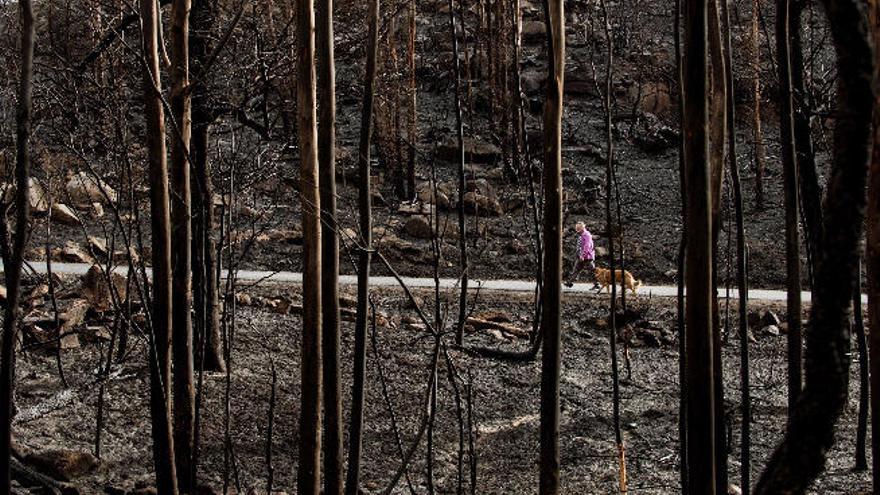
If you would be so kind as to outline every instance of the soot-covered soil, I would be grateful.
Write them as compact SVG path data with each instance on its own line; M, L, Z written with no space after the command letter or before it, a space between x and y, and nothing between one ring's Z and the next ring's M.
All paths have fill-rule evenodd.
M272 448L275 488L295 493L301 320L297 315L280 315L265 308L240 306L236 317L229 388L230 427L234 457L228 464L233 486L265 488L268 416L272 363L278 376ZM564 304L563 365L561 384L561 474L564 493L612 493L617 485L616 454L613 431L609 342L605 325L608 296L567 296ZM673 493L678 491L677 415L678 403L678 354L674 336L674 301L644 297L627 303L639 314L637 340L661 345L638 345L631 349L632 380L622 380L621 422L626 443L629 488L636 493ZM477 493L534 493L537 489L538 430L540 361L515 363L476 357L469 353L448 349L448 356L457 371L457 386L465 399L470 385L477 472ZM374 295L381 315L390 323L377 329L376 347L369 350L367 404L364 443L363 489L372 494L384 488L401 462L379 378L380 364L405 450L413 443L421 423L434 340L420 325L401 291L387 289ZM63 353L63 364L72 388L62 390L53 354L33 349L19 360L17 397L20 411L14 425L16 440L27 450L58 448L93 450L98 389L94 380L101 349L93 343ZM95 473L75 481L87 493L101 493L109 486L128 489L152 483L144 343L138 338L122 364L115 366L107 383L101 465ZM786 414L785 338L755 332L758 341L752 345L753 443L753 480L782 433ZM858 387L857 364L853 368L849 404L840 423L836 445L829 455L828 469L815 484L813 493L852 493L869 489L869 474L852 472ZM440 357L438 408L434 434L435 480L438 493L455 493L458 440L455 399L443 347ZM222 488L224 467L224 405L225 375L205 374L202 414L200 481ZM727 403L732 437L731 480L738 480L739 416L738 346L735 336L724 349ZM529 329L530 302L528 296L482 293L476 314L491 310L509 316L514 327ZM345 321L342 328L344 401L346 416L349 408L354 323ZM477 330L466 335L467 344L526 348L527 340ZM425 442L421 442L409 470L409 478L417 493L425 493ZM248 292L299 298L298 289L269 286ZM430 293L418 293L431 315ZM441 307L453 322L454 303ZM394 492L408 493L404 477ZM754 303L754 311L769 309L768 305ZM468 400L462 400L466 424Z

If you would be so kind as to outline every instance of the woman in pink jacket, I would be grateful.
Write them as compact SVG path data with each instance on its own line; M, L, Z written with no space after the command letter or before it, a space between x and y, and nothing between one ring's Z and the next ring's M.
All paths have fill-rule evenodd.
M584 222L577 222L575 227L578 234L577 249L577 260L571 272L568 276L565 283L566 287L572 287L574 282L581 271L589 267L590 271L595 271L595 251L594 244L591 233L587 230ZM594 282L594 288L598 287L598 284Z

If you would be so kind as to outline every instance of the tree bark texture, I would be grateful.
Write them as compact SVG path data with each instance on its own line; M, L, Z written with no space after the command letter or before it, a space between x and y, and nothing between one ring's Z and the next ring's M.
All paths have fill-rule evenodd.
M9 238L7 220L3 218L4 234L2 238L7 294L6 308L4 312L3 333L0 339L0 399L3 403L0 411L0 490L11 493L12 421L14 402L15 358L15 347L21 310L19 306L21 277L27 241L28 225L30 213L30 194L29 189L31 154L30 156L35 25L32 0L19 0L19 16L21 29L20 50L20 71L18 85L18 106L16 114L16 128L15 203L16 221L11 252L7 249Z
M212 47L210 40L217 13L217 0L194 0L190 16L190 59L193 72L201 75L200 80L192 82L192 138L190 151L191 163L192 260L193 268L193 302L195 318L195 340L199 345L196 352L198 366L208 371L225 372L226 364L223 355L220 316L217 246L212 232L216 216L213 199L214 191L209 152L210 139L214 113L210 107L210 92L207 86L205 70Z
M195 409L193 345L191 312L192 298L190 170L189 153L191 134L191 100L189 84L189 14L191 7L191 0L173 0L171 11L171 87L170 104L175 126L171 136L171 163L172 279L173 391L174 440L176 468L179 489L183 493L192 493L194 486L195 470L193 465L194 455L194 427Z
M688 467L689 479L688 494L714 494L716 489L715 411L714 402L713 287L712 239L713 235L712 207L713 203L710 181L708 84L707 79L707 37L708 9L707 0L685 0L684 58L685 64L683 89L685 94L683 126L687 200L686 288L686 332L687 375Z
M303 323L301 365L301 405L299 425L300 436L298 474L298 492L302 495L317 495L320 491L321 469L321 454L322 338L322 309L321 208L319 188L316 98L315 37L314 0L298 0L296 20L297 26L297 107L298 137L300 164L300 191L302 206L303 255L304 263L303 288Z
M160 92L161 85L158 44L158 8L155 0L140 0L144 56L147 62L147 67L144 73L144 91L146 114L146 142L149 166L153 280L151 324L150 361L150 394L153 449L157 488L160 493L176 494L178 490L171 423L170 398L171 389L172 293L170 197L166 153L164 108Z
M376 81L379 38L379 18L380 0L371 0L369 11L369 28L361 120L358 162L359 178L358 198L362 248L359 255L357 307L355 335L354 364L348 458L348 470L346 476L345 495L358 495L359 491L365 390L367 325L369 305L369 285L372 250L371 181L370 153L375 85Z
M868 312L868 329L880 329L880 110L880 93L875 100L875 110L873 118L873 133L874 141L869 172L865 259L867 276ZM880 381L880 331L871 331L867 334L869 338L869 349L871 413L871 422L872 478L874 487L880 487ZM870 27L875 47L880 43L880 0L870 0ZM875 54L875 70L880 64L880 49Z
M336 126L335 61L333 31L333 0L318 0L316 24L316 43L318 94L320 112L318 122L318 158L319 162L322 239L322 283L322 334L324 430L324 493L328 495L342 493L343 462L342 407L340 389L340 355L338 278L339 274L339 240L337 218L335 166Z
M562 169L561 138L565 57L565 27L564 4L562 0L545 0L546 25L550 43L549 49L548 80L544 116L544 228L545 278L541 330L543 342L541 383L540 432L540 475L539 492L543 495L559 494L559 451L558 446L559 424L559 387L561 352L560 326L562 266Z
M801 291L798 220L799 199L798 182L798 165L795 150L790 36L792 8L792 0L778 0L776 25L777 51L779 55L780 105L780 130L784 179L787 288L788 354L788 403L790 416L794 408L802 388L802 370Z
M469 276L467 238L467 228L465 212L464 197L466 193L464 135L462 116L461 85L461 72L459 56L459 48L454 5L454 0L448 0L449 16L449 26L453 47L453 61L455 82L454 97L457 146L459 194L458 214L459 232L459 251L461 263L461 286L459 296L459 307L458 324L456 328L456 344L461 347L463 341L463 332L467 316L467 297Z
M809 330L806 335L805 370L805 386L792 412L785 436L771 457L755 490L758 494L803 493L825 467L826 455L834 440L834 428L845 404L848 384L850 336L848 312L856 278L859 240L865 211L866 173L871 153L871 128L874 99L872 88L874 71L873 54L864 12L857 0L825 0L823 4L837 55L838 97L834 135L834 158L827 188L827 206L823 215L824 235L815 276L814 299L811 309Z

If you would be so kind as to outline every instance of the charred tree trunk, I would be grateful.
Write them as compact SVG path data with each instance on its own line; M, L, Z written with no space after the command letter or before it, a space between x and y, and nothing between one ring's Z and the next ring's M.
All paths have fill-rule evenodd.
M366 370L366 350L370 271L372 251L371 182L370 151L375 86L376 80L379 37L379 14L380 0L372 0L370 4L369 17L369 28L360 133L358 162L359 172L359 211L362 245L359 256L357 310L355 329L354 367L352 390L352 409L350 423L348 459L348 468L345 485L345 495L358 495L359 491L364 407L364 386Z
M713 236L713 263L716 263L714 252L719 236L721 224L720 212L721 208L725 166L725 155L728 129L727 125L726 56L722 40L721 8L719 4L725 0L710 0L708 6L708 28L709 90L709 110L708 117L710 178ZM713 291L717 289L717 280L713 280Z
M144 84L146 115L146 141L149 165L153 279L150 354L150 394L153 449L157 488L160 493L176 494L178 489L176 474L174 445L172 436L170 403L172 319L172 286L170 200L168 173L166 158L165 122L160 90L161 86L158 45L158 8L155 0L140 0L144 56L148 64L144 74Z
M751 395L749 389L748 297L749 293L746 270L745 220L743 218L743 207L742 190L739 177L739 163L737 159L736 132L736 100L734 91L733 66L733 46L730 33L731 29L729 8L726 0L721 0L721 30L724 47L724 59L727 118L727 155L729 160L730 178L736 221L736 282L739 289L739 332L740 338L742 393L741 399L743 415L742 424L742 439L740 443L740 478L743 493L748 494L750 482L750 467L749 442L751 414ZM723 460L723 472L719 474L719 493L727 491L728 480L727 465L727 442L718 441L722 448L719 453ZM717 421L715 432L726 440L725 421ZM716 407L721 406L719 420L723 418L724 410L723 390L716 397ZM721 344L716 340L716 369L721 369ZM716 372L716 388L721 377L721 372Z
M559 492L559 453L558 446L559 424L559 388L561 349L560 328L562 269L562 170L561 137L565 57L565 27L564 4L563 0L544 0L544 6L549 44L548 82L544 112L544 230L545 276L541 330L543 342L541 383L540 434L540 475L539 492L543 495L551 495Z
M728 129L727 106L727 59L726 49L723 45L722 9L719 5L727 0L711 0L709 4L708 32L710 74L709 125L709 146L710 178L712 213L712 292L713 377L714 383L713 398L715 410L715 433L716 489L717 493L724 493L727 489L727 452L725 422L723 369L722 360L722 341L720 316L718 300L718 242L721 230L721 209L723 181L725 166L725 153L729 134L734 130Z
M30 194L29 189L31 157L30 153L35 25L32 0L19 0L21 34L20 55L20 74L18 84L18 106L16 116L16 141L15 190L14 203L16 215L15 230L12 235L10 252L10 231L6 217L0 219L2 251L7 289L7 299L3 322L3 333L0 342L0 398L4 404L0 408L0 490L11 494L12 428L14 401L15 361L15 346L21 310L19 306L21 277L28 235L28 225L30 213Z
M855 456L855 470L864 470L868 468L866 450L869 408L869 388L868 349L862 308L861 287L861 268L858 264L856 282L852 297L853 311L853 328L857 342L859 363L859 402Z
M216 0L195 0L190 15L190 60L193 71L201 76L201 80L192 82L192 138L190 152L191 164L192 234L193 296L195 340L198 344L196 351L197 363L200 369L217 372L225 371L226 366L223 354L220 319L217 249L213 234L213 226L216 218L213 197L214 192L209 154L211 127L214 117L210 108L209 93L204 80L211 46L210 41L217 10Z
M317 11L316 40L316 53L318 61L318 96L320 107L318 134L318 154L320 174L320 197L322 212L322 299L323 337L324 435L324 493L328 495L342 493L343 462L342 407L340 388L340 355L338 278L339 274L339 244L336 199L335 158L336 125L335 64L333 29L333 0L319 0Z
M686 173L687 209L686 281L687 289L686 322L687 393L688 449L689 494L714 494L716 488L715 435L714 376L712 253L712 189L710 185L709 140L708 132L707 43L708 2L704 0L685 0L684 75L683 91L687 98L684 104L684 119L682 123L684 139L684 157Z
M416 159L418 144L418 126L417 122L418 112L418 90L416 74L416 39L417 31L416 18L417 12L415 0L410 0L409 9L407 48L410 104L407 127L407 133L409 144L407 148L408 152L407 178L408 196L412 198L416 197Z
M199 369L216 372L225 372L226 366L222 348L223 342L221 334L217 255L216 243L212 234L212 227L215 221L215 209L212 201L213 193L212 177L209 158L210 124L200 117L196 103L198 91L193 96L193 123L191 147L192 169L192 227L193 303L195 317L194 326L196 347L195 352Z
M300 190L302 206L304 276L303 274L303 320L301 366L301 405L299 431L298 493L302 495L316 495L320 493L322 368L322 311L321 206L319 188L316 100L315 37L314 0L298 0L296 20L297 26L297 104L298 138L300 161Z
M801 15L807 4L804 0L797 0L790 7L789 22L791 77L791 95L795 159L799 192L799 201L805 226L810 279L812 281L816 268L822 233L822 211L821 192L818 180L817 167L811 134L810 115L811 111L808 100L808 93L804 78L804 54L803 49Z
M753 113L753 140L755 187L755 201L758 209L762 209L764 205L764 184L763 180L765 171L765 148L761 117L761 74L760 55L761 47L759 39L759 13L760 7L759 0L752 0L752 18L750 26L750 51L752 52L751 71L754 100Z
M514 0L514 20L513 37L514 53L513 57L515 94L513 100L516 106L515 113L515 147L518 151L513 155L522 161L516 164L516 170L524 175L528 188L528 201L531 214L532 224L533 245L536 262L535 273L536 284L533 325L533 347L536 353L541 340L538 334L541 319L543 283L543 253L539 206L539 202L536 191L532 155L527 137L525 103L526 99L523 93L521 69L522 49L522 24L523 20L521 0Z
M510 104L510 111L513 117L512 127L513 139L512 147L513 169L516 175L523 172L523 163L532 164L526 157L524 146L525 134L523 130L522 94L521 61L521 29L522 23L521 0L514 0L511 6L512 12L511 41L513 46L512 61L512 71L511 75L513 87L513 93Z
M605 123L606 169L606 199L605 206L606 232L608 232L608 244L609 268L611 273L610 328L609 338L610 344L612 383L612 420L616 445L618 450L618 471L619 493L627 493L626 449L623 438L620 421L620 387L617 342L618 338L617 317L617 284L614 275L616 268L614 233L612 211L612 192L614 188L614 161L612 100L613 96L612 75L614 46L611 21L605 0L600 0L606 45L606 57L603 105ZM625 294L626 288L624 284L621 294L624 314L626 313ZM620 222L620 199L618 194L617 198L618 220ZM625 270L623 262L623 247L621 244L621 271ZM623 227L619 222L618 227L622 231Z
M459 319L456 331L456 345L461 346L463 342L463 331L467 316L467 296L469 276L467 240L467 230L464 199L466 192L464 136L462 117L461 86L461 75L457 29L455 15L454 0L448 0L450 29L453 47L453 60L455 83L455 93L454 97L458 153L457 151L458 165L459 197L458 207L459 247L461 266L461 286L459 298Z
M880 329L880 110L880 94L875 99L875 110L873 118L873 132L874 142L872 152L869 176L866 233L866 249L865 258L867 277L868 310L869 344L871 419L872 478L874 487L880 487L880 332L874 329ZM871 0L869 4L870 8L870 27L875 47L880 43L880 0ZM875 65L880 67L880 49L875 54Z
M174 443L178 487L182 493L192 493L194 487L195 469L193 465L195 409L193 347L191 312L192 295L191 282L190 165L188 161L191 133L191 101L189 83L189 14L191 6L190 0L173 0L171 12L171 92L170 101L175 127L172 137L171 158L172 280L173 389Z
M777 51L779 55L780 105L780 121L783 169L784 173L787 291L788 351L788 405L790 416L793 411L802 387L802 345L801 322L801 289L798 220L798 167L795 143L794 128L790 34L792 10L791 0L778 0L777 7L778 11L776 25Z
M726 75L726 99L727 139L730 179L734 203L736 230L736 274L738 290L738 312L741 353L741 399L742 423L740 460L741 491L747 495L750 489L750 422L751 416L750 399L749 350L748 326L747 322L748 298L747 268L743 202L737 155L736 134L735 130L736 114L730 13L727 1L721 0L722 32L725 58L724 63ZM727 452L723 451L725 469ZM722 401L720 414L724 414ZM726 492L728 481L724 480ZM759 117L755 125L760 126ZM759 92L756 86L756 97ZM719 360L718 367L722 367Z
M679 362L679 416L678 421L680 468L680 484L683 495L688 493L689 483L687 413L688 402L687 359L685 312L685 287L687 231L687 189L686 184L685 135L682 131L678 145L679 184L681 200L682 230L677 257L677 301L676 308L677 318ZM681 39L683 8L683 0L676 0L675 7L673 32L675 48L676 74L679 88L678 97L678 114L680 125L683 127L685 113L686 95L684 91L684 64Z
M803 493L824 468L827 452L834 440L834 427L845 405L848 384L850 339L848 312L856 278L859 238L864 217L866 172L871 150L871 126L874 97L872 90L874 63L864 12L857 0L823 1L837 56L838 98L834 136L834 158L828 185L827 204L823 219L825 230L819 255L806 349L805 386L792 412L786 434L769 461L755 491L760 494Z

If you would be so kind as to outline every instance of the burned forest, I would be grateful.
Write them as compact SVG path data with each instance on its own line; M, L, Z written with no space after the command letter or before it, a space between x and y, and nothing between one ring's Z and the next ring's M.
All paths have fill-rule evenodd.
M0 338L0 494L212 495L511 494L870 494L880 488L880 323L880 5L876 0L187 0L0 0Z

